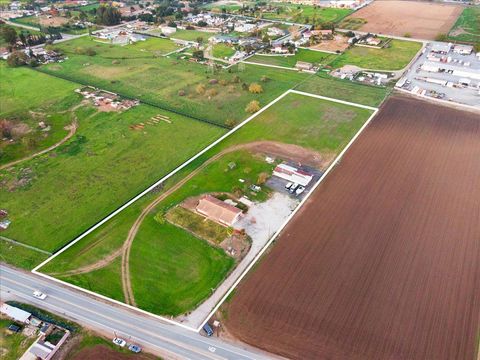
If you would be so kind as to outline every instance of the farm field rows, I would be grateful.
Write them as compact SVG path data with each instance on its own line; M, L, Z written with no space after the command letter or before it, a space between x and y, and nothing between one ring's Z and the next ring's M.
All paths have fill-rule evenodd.
M440 34L447 34L455 22L462 11L463 7L461 5L397 0L377 0L347 17L338 27L351 28L367 32L385 35L408 36L420 39L433 40Z
M248 185L255 184L261 173L271 173L273 165L266 163L259 154L268 153L268 148L274 147L297 146L305 155L305 161L315 161L315 165L324 169L363 124L372 112L367 110L297 94L289 94L231 136L206 153L180 173L165 183L165 193L151 194L140 200L58 256L39 270L67 281L125 302L122 276L121 251L128 234L143 209L156 198L160 199L141 223L133 240L129 260L129 274L136 304L141 308L159 314L176 316L193 309L197 304L208 296L210 288L215 288L233 265L231 258L218 257L218 248L171 224L164 219L167 212L188 198L208 193L222 193L235 194L236 199L243 194L253 197ZM252 199L263 202L268 198L270 190L266 187ZM202 246L206 246L211 256L200 256ZM96 269L92 271L76 273L78 269ZM207 264L200 262L201 258L210 260ZM237 165L231 170L227 165L233 163ZM245 179L242 186L238 181L239 177ZM175 265L184 264L181 272ZM179 188L176 184L181 178L183 182Z
M284 56L280 55L272 56L255 55L247 59L248 62L251 62L263 64L280 66L293 68L299 60L300 61L309 62L317 66L324 65L328 63L336 57L336 55L328 53L317 51L305 49L298 49L294 56Z
M476 114L444 107L414 99L397 96L386 101L379 113L299 212L283 231L270 252L241 284L223 311L228 331L242 341L292 359L350 359L354 360L399 358L418 359L475 359L478 348L478 332L480 328L480 290L478 280L480 273L480 225L478 221L480 190L478 183L480 176L480 123Z

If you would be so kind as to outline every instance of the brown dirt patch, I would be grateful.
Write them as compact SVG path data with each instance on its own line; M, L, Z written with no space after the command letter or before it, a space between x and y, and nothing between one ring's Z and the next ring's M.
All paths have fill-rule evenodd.
M362 31L401 36L409 32L413 38L432 40L439 34L447 34L464 8L459 5L411 1L391 0L386 1L378 0L347 17L349 18L362 18L367 20L367 23L363 25L358 29Z
M348 43L348 38L341 35L335 35L333 40L324 40L320 43L310 47L311 49L315 49L317 50L334 52L339 51L343 52L344 51L348 48L349 44Z
M480 123L478 115L413 99L396 96L389 99L375 119L349 150L338 166L317 189L313 196L284 230L269 254L238 288L229 308L227 323L229 331L245 342L293 359L395 359L424 360L475 359L480 324L480 221Z
M47 16L43 16L39 18L39 24L43 26L47 26L58 27L68 23L68 19L67 19L63 17L54 17L48 18Z
M73 360L99 360L97 359L106 360L128 360L132 359L141 360L151 360L155 358L149 355L141 354L127 354L118 352L104 345L98 345L93 347L81 350L80 352L76 354Z

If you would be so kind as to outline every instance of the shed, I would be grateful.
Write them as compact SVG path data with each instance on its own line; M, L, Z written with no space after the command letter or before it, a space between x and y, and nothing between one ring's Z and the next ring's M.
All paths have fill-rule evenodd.
M2 304L0 308L0 312L4 314L14 320L21 323L29 323L29 320L32 314L23 310L9 305L5 303L3 304Z

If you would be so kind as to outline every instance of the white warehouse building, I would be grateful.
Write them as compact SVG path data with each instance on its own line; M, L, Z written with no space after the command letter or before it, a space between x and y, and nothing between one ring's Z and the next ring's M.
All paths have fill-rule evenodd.
M434 62L427 61L420 66L423 71L440 73L442 72L446 72L459 77L480 80L480 69L475 69L471 68L452 65L446 63Z

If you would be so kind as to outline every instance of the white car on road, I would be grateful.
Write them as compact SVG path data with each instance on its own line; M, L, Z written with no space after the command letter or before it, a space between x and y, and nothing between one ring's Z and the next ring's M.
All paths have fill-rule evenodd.
M33 296L41 300L43 300L47 298L47 295L38 290L36 290L33 292Z
M126 341L120 338L116 338L118 337L114 338L112 342L117 345L121 347L125 347L126 345Z

